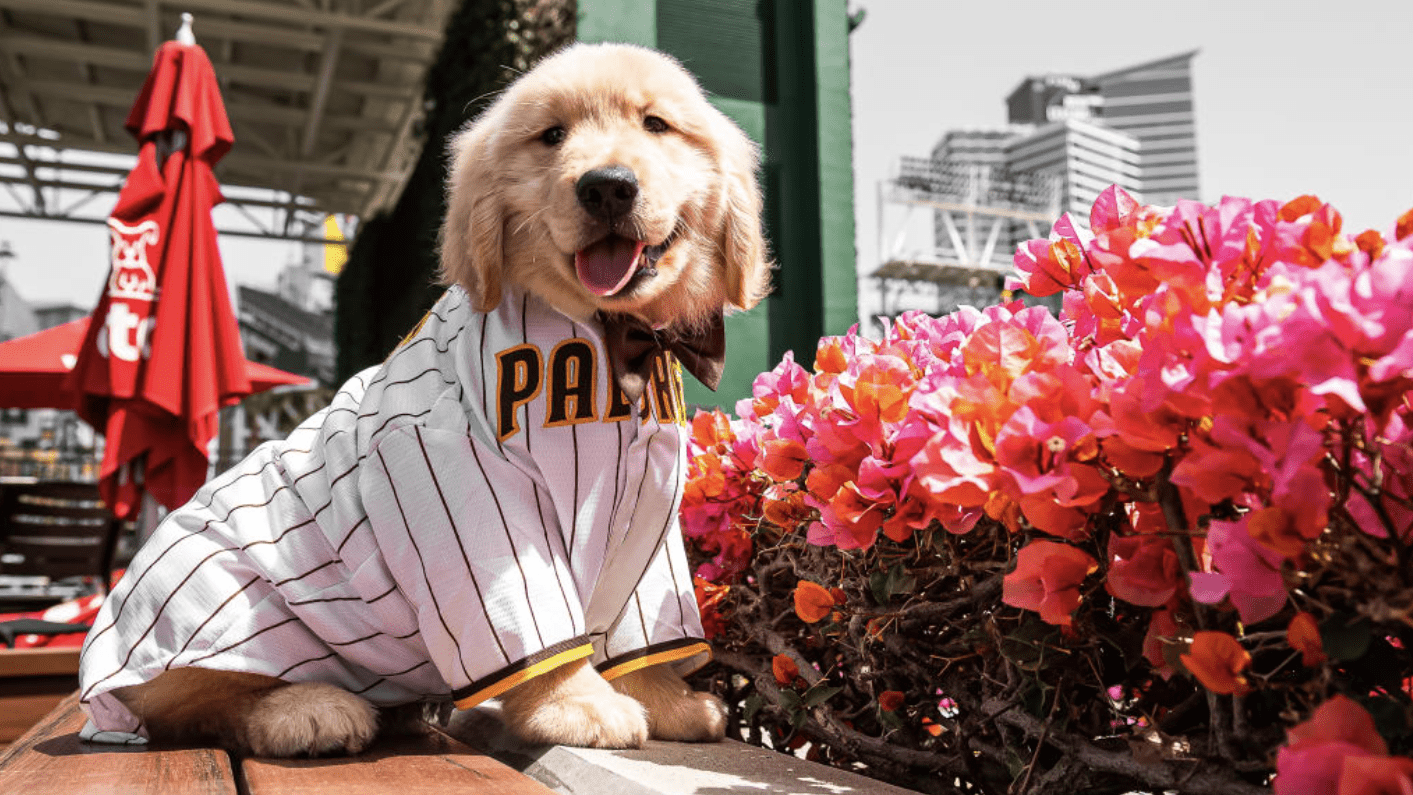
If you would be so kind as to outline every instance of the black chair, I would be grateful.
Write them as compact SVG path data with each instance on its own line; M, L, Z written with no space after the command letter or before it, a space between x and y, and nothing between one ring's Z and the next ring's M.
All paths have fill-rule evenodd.
M66 578L91 577L101 583L106 593L111 587L112 567L121 524L107 509L101 499L96 484L73 482L42 482L30 484L6 484L0 495L0 576L42 578L38 582L53 583ZM43 609L42 588L37 596L19 609ZM73 594L56 592L52 604Z
M55 636L69 634L86 633L92 628L92 624L70 624L46 621L38 619L14 619L7 621L0 622L0 642L7 648L13 648L17 639L26 635Z

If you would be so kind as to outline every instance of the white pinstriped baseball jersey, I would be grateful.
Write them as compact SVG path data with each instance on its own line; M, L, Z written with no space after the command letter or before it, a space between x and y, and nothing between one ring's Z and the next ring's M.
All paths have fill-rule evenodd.
M164 520L106 601L83 647L80 677L81 701L99 731L146 733L111 692L183 666L255 672L293 681L330 681L381 705L449 698L464 709L561 664L589 656L607 679L659 661L693 669L708 660L677 517L686 468L680 372L666 356L658 358L641 406L631 406L614 381L598 324L573 321L523 293L509 289L497 310L477 314L462 289L452 288L382 366L362 372L343 386L330 406L308 419L284 441L266 443Z

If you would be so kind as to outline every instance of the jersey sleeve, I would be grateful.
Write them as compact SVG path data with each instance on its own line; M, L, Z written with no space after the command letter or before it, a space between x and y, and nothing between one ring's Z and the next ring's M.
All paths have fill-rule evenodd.
M690 570L681 534L674 522L617 619L612 624L594 658L595 667L605 679L609 680L651 665L671 662L679 673L685 675L705 665L712 657L703 633Z
M536 504L537 489L531 476L465 433L408 425L385 433L369 451L358 485L373 533L400 590L417 611L417 620L431 659L450 688L457 707L466 708L496 696L527 680L594 652L585 629L583 611L564 560L563 541L553 513Z

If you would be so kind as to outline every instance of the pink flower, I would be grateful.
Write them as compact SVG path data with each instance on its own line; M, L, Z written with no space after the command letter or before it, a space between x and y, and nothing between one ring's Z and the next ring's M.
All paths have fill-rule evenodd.
M1413 759L1405 757L1349 755L1345 757L1339 779L1338 795L1413 795Z
M1387 755L1387 745L1375 728L1372 718L1359 704L1342 695L1336 695L1317 708L1306 721L1288 730L1288 743L1277 752L1277 772L1273 789L1274 795L1309 795L1313 793L1343 793L1342 780L1346 760L1351 757L1383 757Z
M1288 595L1279 569L1284 556L1265 548L1246 531L1247 516L1236 522L1214 520L1210 522L1207 545L1215 572L1193 572L1190 576L1191 596L1199 602L1215 604L1229 597L1245 623L1252 624L1273 616L1285 605Z
M1041 540L1030 542L1017 553L1017 568L1003 578L1003 602L1009 605L1038 612L1046 623L1070 627L1074 610L1078 608L1081 598L1079 587L1087 575L1097 570L1098 564L1091 556L1076 547L1060 543Z

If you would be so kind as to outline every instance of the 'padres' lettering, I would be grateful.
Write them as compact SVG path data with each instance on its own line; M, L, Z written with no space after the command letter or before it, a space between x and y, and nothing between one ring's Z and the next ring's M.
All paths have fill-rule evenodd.
M593 421L598 418L595 403L597 369L592 345L585 339L575 338L559 343L551 353L548 372L549 388L545 426L549 427Z
M632 407L626 394L618 384L617 378L609 377L609 396L608 403L603 422L620 422L630 418L632 413Z
M497 431L499 439L504 440L520 430L517 414L520 406L532 400L539 394L541 388L542 355L535 345L525 344L506 349L497 354Z
M656 402L656 411L659 422L672 423L676 421L677 402L673 387L674 380L670 371L670 354L662 353L653 358L652 365L651 387Z

